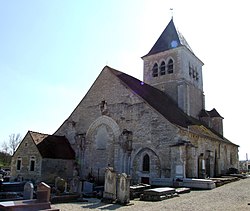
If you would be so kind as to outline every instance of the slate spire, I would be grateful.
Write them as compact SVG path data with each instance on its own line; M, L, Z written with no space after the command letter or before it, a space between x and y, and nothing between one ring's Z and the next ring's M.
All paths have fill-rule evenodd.
M184 37L176 28L173 21L173 18L172 18L169 23L160 36L152 48L146 56L152 55L157 53L172 49L181 46L185 46L193 53L192 49L190 47Z

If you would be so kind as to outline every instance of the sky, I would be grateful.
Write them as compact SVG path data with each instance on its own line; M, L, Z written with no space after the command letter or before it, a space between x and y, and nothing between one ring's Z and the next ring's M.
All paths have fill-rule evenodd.
M72 112L91 86L105 65L112 67L142 80L143 64L141 57L147 54L169 22L172 16L176 27L183 34L196 56L204 62L203 71L203 87L206 100L206 109L210 110L214 108L224 117L224 137L239 145L239 160L246 160L246 154L250 154L250 142L248 132L250 101L248 91L250 35L249 24L250 17L248 0L220 0L201 1L197 0L128 0L124 1L114 0L46 0L0 0L0 128L0 149L3 142L9 140L9 135L20 133L23 138L29 130L49 134L53 134Z

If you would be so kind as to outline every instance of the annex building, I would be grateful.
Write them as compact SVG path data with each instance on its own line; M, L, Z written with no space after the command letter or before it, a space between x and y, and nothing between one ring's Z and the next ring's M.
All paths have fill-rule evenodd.
M132 183L150 183L153 178L179 178L183 177L198 178L212 177L227 173L230 168L238 168L238 146L225 138L223 134L223 117L214 109L207 111L205 107L205 98L203 90L203 84L202 69L203 63L194 53L180 32L176 28L172 19L150 51L143 57L144 67L143 71L144 77L142 81L110 67L105 66L87 93L71 114L53 135L60 137L66 137L75 153L75 162L73 167L79 171L80 178L92 178L98 182L103 181L105 168L109 166L119 173L125 173L131 176ZM12 169L16 164L15 159L12 160ZM27 155L20 155L17 150L18 157ZM19 174L23 171L20 167ZM37 159L33 156L33 160Z

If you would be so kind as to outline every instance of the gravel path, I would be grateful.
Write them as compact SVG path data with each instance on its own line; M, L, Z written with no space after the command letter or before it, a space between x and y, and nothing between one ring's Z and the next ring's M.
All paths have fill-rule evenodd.
M233 210L241 211L250 210L250 205L247 204L250 203L250 179L240 180L239 181L230 183L212 190L200 191L192 191L186 194L183 194L178 197L173 198L157 202L146 202L137 200L133 200L129 201L134 205L128 206L122 206L115 204L105 204L101 202L97 199L88 199L88 202L76 203L70 203L58 204L52 205L52 208L58 208L62 211L67 211L72 210L76 211L85 210L114 210L118 209L120 211L126 210L135 211L158 211L160 210L177 211L235 211Z

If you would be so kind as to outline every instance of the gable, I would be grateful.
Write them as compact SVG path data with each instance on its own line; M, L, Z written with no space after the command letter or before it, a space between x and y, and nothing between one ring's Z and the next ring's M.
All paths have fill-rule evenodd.
M28 154L40 154L39 150L38 150L36 145L33 140L32 136L31 135L29 130L21 142L13 155L13 157L17 157L21 156L22 157L27 155Z
M108 108L113 107L116 105L127 105L140 103L144 101L140 98L127 87L111 72L109 67L104 67L103 69L84 97L70 115L65 121L58 129L54 134L61 135L66 135L70 141L74 139L73 135L79 126L80 122L84 122L85 132L89 128L90 124L102 115L101 107L104 100L107 104ZM82 125L80 130L83 130Z

